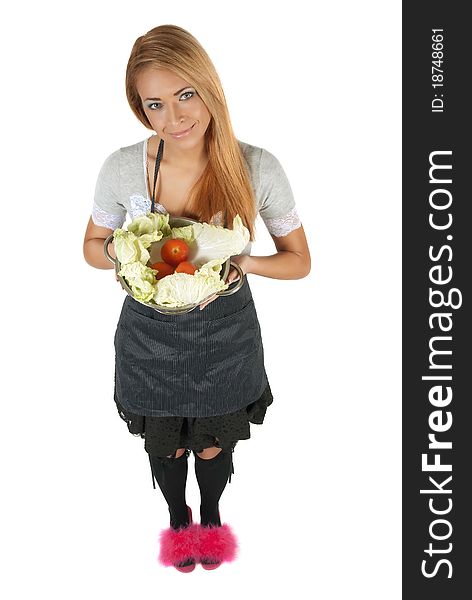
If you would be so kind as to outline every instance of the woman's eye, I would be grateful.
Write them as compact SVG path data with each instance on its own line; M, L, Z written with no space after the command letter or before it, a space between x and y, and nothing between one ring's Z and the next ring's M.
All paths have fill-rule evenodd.
M154 110L158 110L162 107L158 107L157 109L151 108L154 106L161 103L155 102L148 106L149 109ZM181 99L184 95L190 94L190 98L186 98L186 99L190 99L195 93L196 92L192 92L188 91L190 92L185 92L181 95Z

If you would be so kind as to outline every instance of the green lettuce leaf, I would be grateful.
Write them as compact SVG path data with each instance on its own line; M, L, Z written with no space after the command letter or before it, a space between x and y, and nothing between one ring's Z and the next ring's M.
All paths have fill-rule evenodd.
M240 254L249 242L250 235L248 230L243 224L239 215L236 215L233 220L233 229L225 228L219 225L214 225L206 223L195 223L191 225L172 229L172 237L184 239L186 241L195 243L197 250L192 262L197 266L202 265L212 260L217 259L223 263L232 256Z
M157 283L155 276L158 271L145 266L142 262L136 262L123 265L118 274L124 278L131 289L135 298L149 303L156 291Z
M114 230L114 236L113 238L116 255L121 265L132 263L137 261L145 265L150 260L150 255L140 239L132 232L118 228Z
M185 241L190 244L194 241L195 237L193 225L181 227L176 227L172 228L171 233L171 237L174 239L181 239Z
M214 260L203 266L192 275L185 273L176 273L169 275L158 281L157 290L153 299L156 304L172 307L178 307L190 304L196 304L201 303L204 299L217 292L228 288L229 284L225 283L220 277L220 273L222 266L222 261Z
M128 231L133 232L137 237L147 234L159 234L159 237L152 241L157 241L166 235L170 235L171 231L169 224L169 213L153 213L149 211L144 215L140 215L134 218L128 226Z
M156 230L151 233L147 234L143 234L139 236L139 239L143 245L146 249L150 247L151 243L156 242L154 241L159 241L163 236L162 232L160 232Z

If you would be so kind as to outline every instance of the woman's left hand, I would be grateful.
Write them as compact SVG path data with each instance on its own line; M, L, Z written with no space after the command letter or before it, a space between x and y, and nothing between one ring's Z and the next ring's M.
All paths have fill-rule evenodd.
M238 264L242 271L245 276L249 271L250 260L250 256L244 254L242 255L236 255L231 257L231 261ZM235 281L239 281L240 277L238 272L235 268L231 267L227 278L226 283L230 284ZM219 297L217 294L215 294L199 306L201 311L206 305L215 300Z

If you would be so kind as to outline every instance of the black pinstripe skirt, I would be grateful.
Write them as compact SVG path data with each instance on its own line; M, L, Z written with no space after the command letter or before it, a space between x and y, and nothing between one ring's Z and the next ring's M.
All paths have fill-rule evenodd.
M115 351L115 396L123 408L128 412L145 416L170 416L203 417L232 413L259 399L268 385L264 362L264 353L260 327L254 302L247 279L244 275L244 284L237 292L229 296L221 296L201 310L197 308L183 315L168 315L160 313L127 295L122 308L114 339Z

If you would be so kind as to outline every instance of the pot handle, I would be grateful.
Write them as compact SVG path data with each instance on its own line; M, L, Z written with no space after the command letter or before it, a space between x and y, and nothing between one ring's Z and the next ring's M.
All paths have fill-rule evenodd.
M241 288L244 283L244 274L239 264L230 261L230 268L233 267L237 270L239 274L239 278L236 282L236 285L232 288L228 288L227 290L223 290L215 293L219 296L228 296L233 294Z
M109 244L113 239L114 235L113 233L108 236L104 242L104 253L107 258L116 266L116 260L109 254L108 249Z

